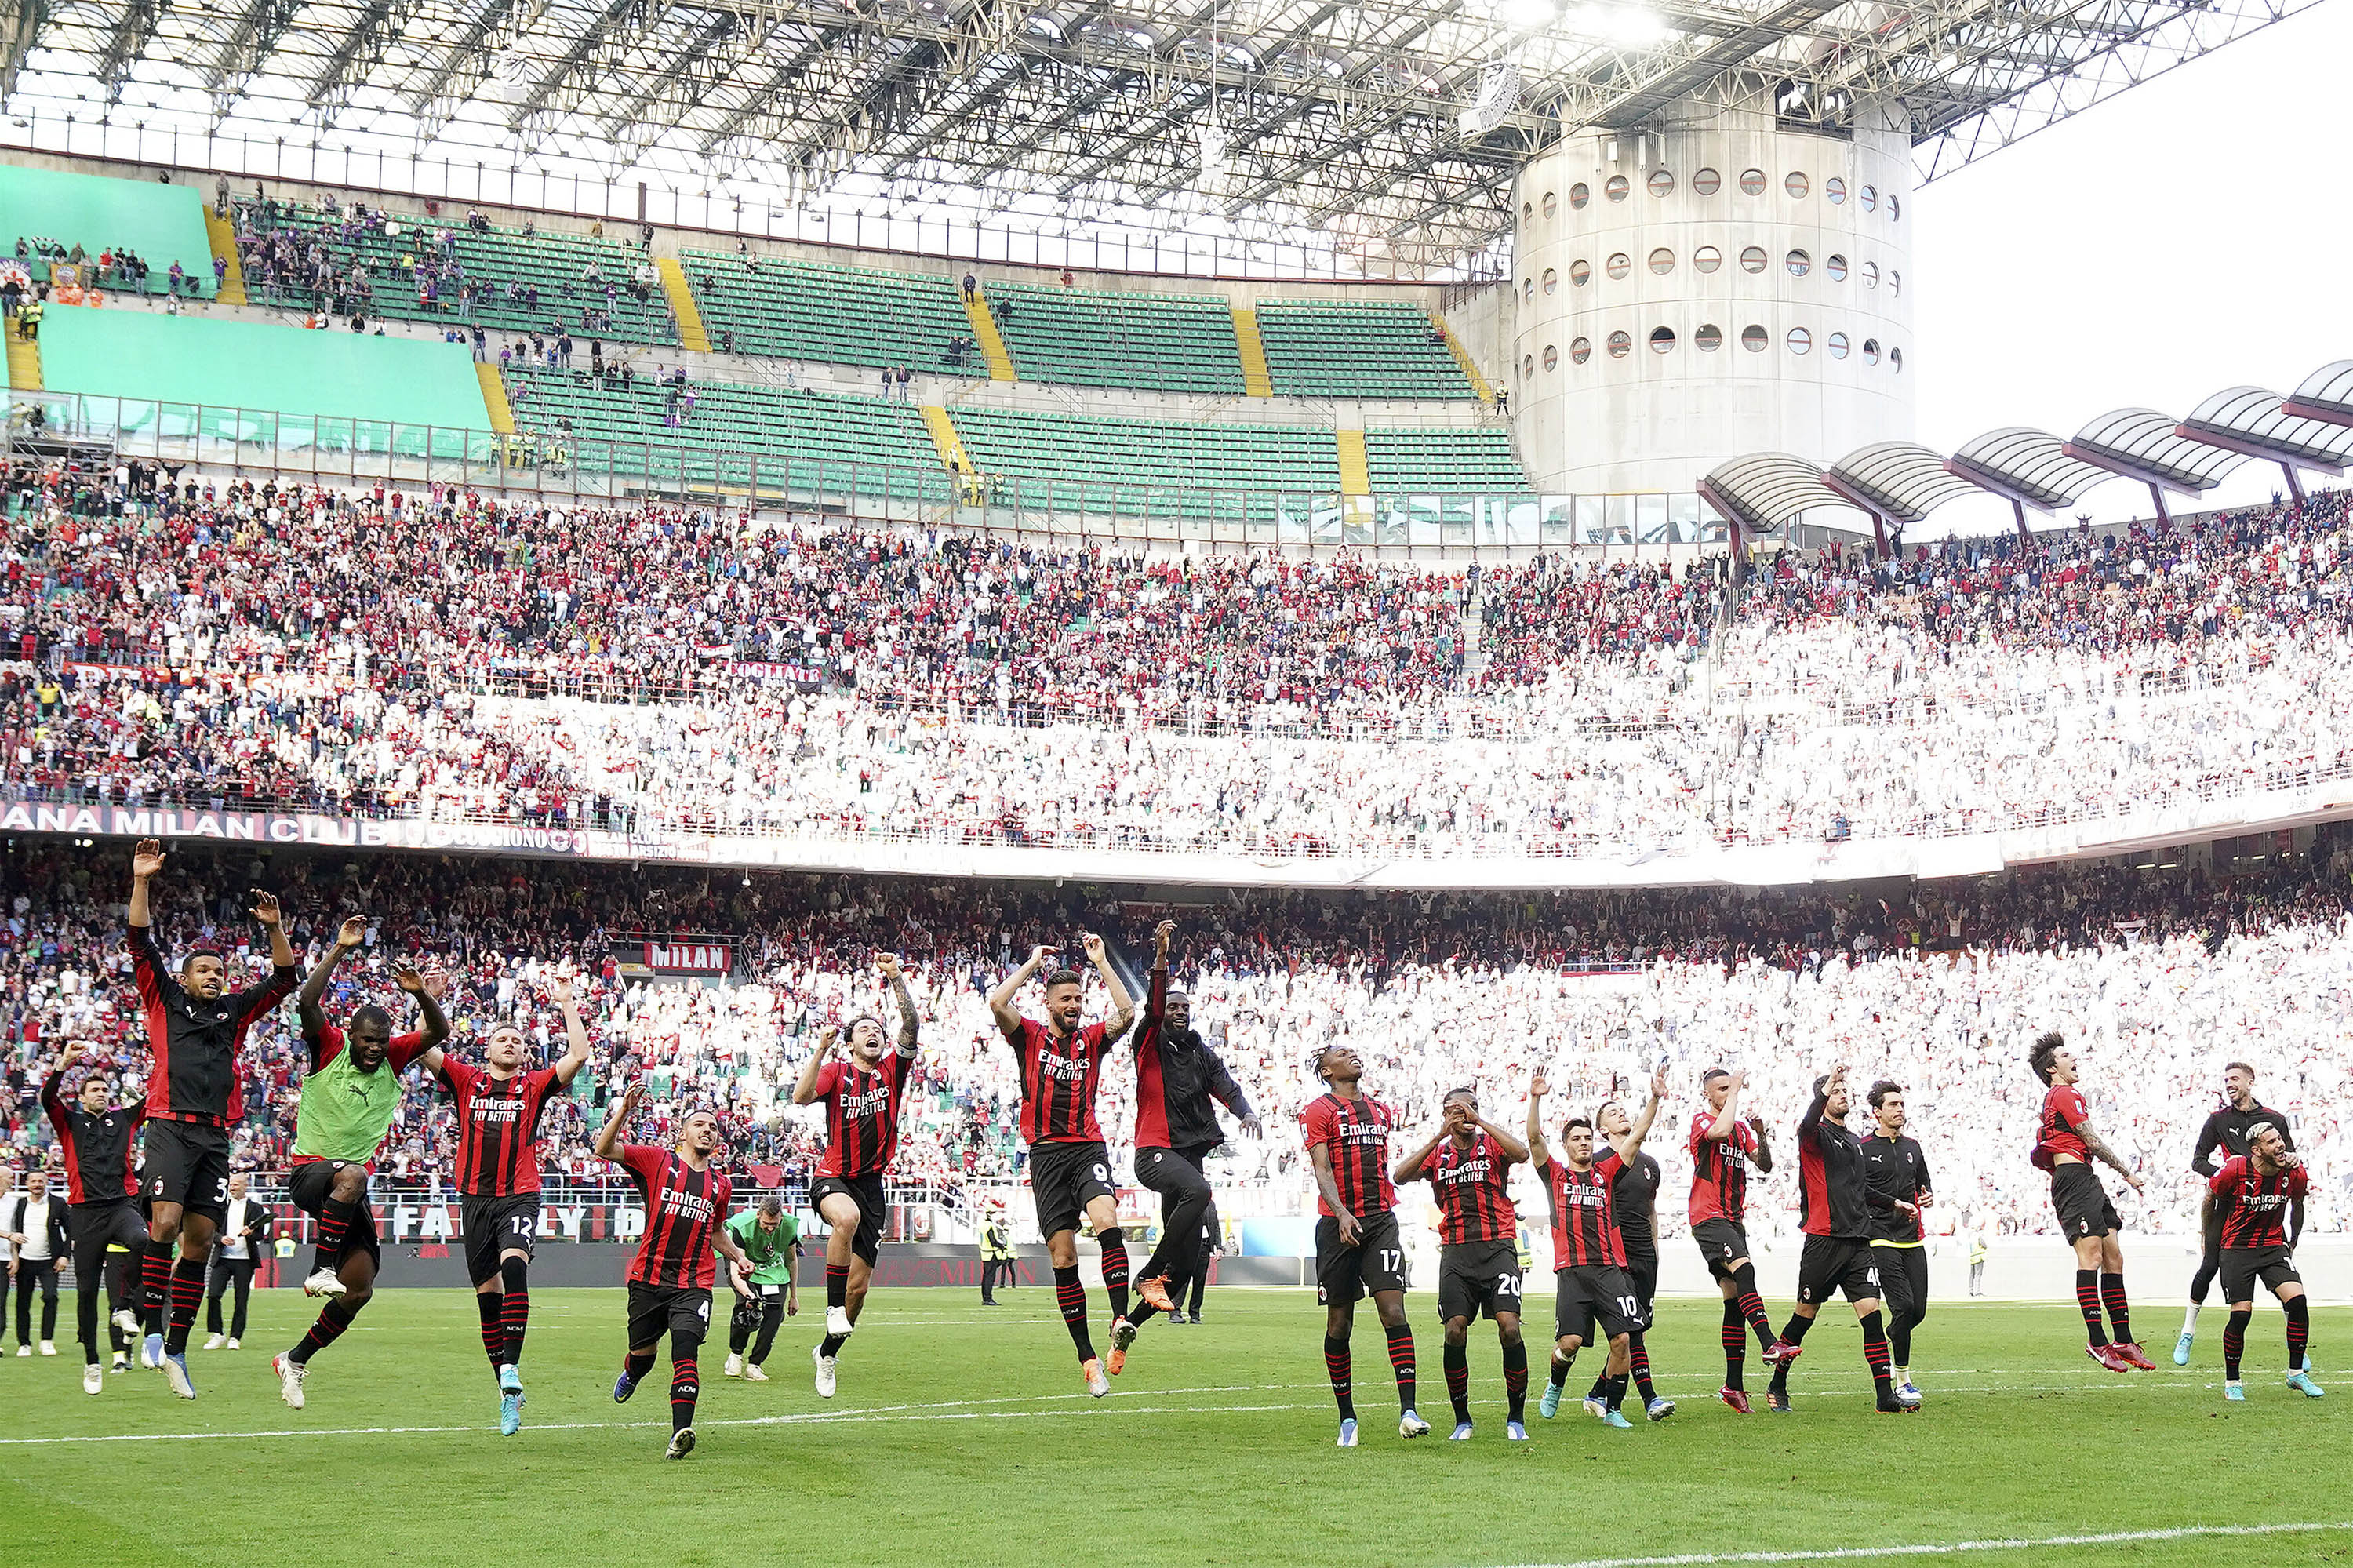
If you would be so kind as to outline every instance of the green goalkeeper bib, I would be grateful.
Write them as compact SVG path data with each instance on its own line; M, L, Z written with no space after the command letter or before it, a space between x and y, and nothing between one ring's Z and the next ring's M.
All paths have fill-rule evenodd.
M363 1072L353 1065L349 1050L339 1051L326 1065L302 1079L292 1153L302 1157L364 1163L371 1160L397 1113L402 1093L400 1079L389 1058L374 1072Z

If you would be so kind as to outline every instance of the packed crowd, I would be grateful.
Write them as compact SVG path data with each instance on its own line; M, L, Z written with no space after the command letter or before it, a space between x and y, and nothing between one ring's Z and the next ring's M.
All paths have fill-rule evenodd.
M519 1019L541 1051L560 1050L561 1026L543 991L554 965L585 976L596 1055L546 1125L551 1167L583 1181L603 1174L586 1144L611 1096L643 1073L656 1132L691 1105L717 1109L733 1158L803 1187L820 1145L821 1119L789 1104L791 1085L823 1028L878 1005L873 951L902 952L926 1022L895 1177L949 1206L1020 1175L1013 1060L994 1033L983 993L1037 941L1075 951L1082 929L1104 929L1131 980L1161 913L1180 922L1173 969L1271 1132L1231 1143L1213 1169L1240 1213L1296 1213L1311 1188L1293 1115L1319 1091L1307 1065L1324 1044L1345 1041L1367 1061L1367 1087L1423 1127L1450 1086L1472 1082L1493 1108L1516 1107L1535 1064L1582 1103L1623 1090L1663 1057L1686 1099L1702 1067L1726 1062L1752 1074L1749 1103L1782 1129L1796 1117L1810 1076L1836 1060L1905 1083L1928 1137L1947 1227L2033 1233L2050 1225L2042 1179L2024 1160L2040 1094L2021 1058L2036 1033L2063 1028L2084 1051L2099 1126L2156 1178L2137 1224L2180 1231L2196 1216L2187 1154L2225 1060L2253 1061L2319 1177L2311 1224L2337 1230L2350 1213L2341 1022L2353 1001L2353 831L2332 830L2258 866L2087 867L1911 887L1898 899L1851 892L1470 895L1250 895L1187 906L1085 898L1080 892L792 876L740 881L683 871L297 852L174 850L157 918L168 949L215 936L248 967L262 961L241 901L254 884L279 890L300 962L309 963L347 913L369 916L368 947L336 979L329 1012L387 998L393 958L428 958L444 969L461 1054L499 1017ZM5 1149L18 1161L55 1158L33 1099L47 1065L69 1039L97 1040L130 1093L144 1065L123 940L123 847L58 848L19 840L0 856ZM303 1056L290 1007L255 1033L237 1159L264 1171L283 1166ZM635 931L717 933L737 954L726 982L660 984L621 977L615 945ZM415 1084L391 1134L385 1169L395 1181L446 1181L452 1140L446 1098ZM1121 1159L1133 1126L1133 1074L1114 1052L1101 1113ZM1795 1192L1786 1162L1766 1187L1763 1225L1791 1229ZM1682 1103L1656 1150L1680 1192Z

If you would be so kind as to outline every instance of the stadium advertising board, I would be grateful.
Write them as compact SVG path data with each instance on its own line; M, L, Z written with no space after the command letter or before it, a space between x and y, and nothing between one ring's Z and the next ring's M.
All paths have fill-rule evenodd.
M522 824L338 818L309 813L251 812L25 801L0 801L0 832L161 839L204 839L270 844L467 851L569 856L590 854L590 835L584 832Z
M712 976L727 974L733 968L733 950L729 943L680 940L669 941L649 940L637 945L643 966L657 974Z

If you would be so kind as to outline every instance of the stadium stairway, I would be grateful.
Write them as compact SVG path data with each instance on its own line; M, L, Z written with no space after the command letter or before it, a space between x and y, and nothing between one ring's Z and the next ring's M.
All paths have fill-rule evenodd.
M964 303L975 339L982 351L993 381L1012 383L1019 378L985 296L976 293L965 298Z
M228 218L217 217L208 206L204 212L205 225L213 257L226 264L216 296L221 304L242 306L248 302L245 290L241 263L233 224Z
M40 390L44 387L41 364L37 343L24 339L12 327L6 334L5 358L8 387L21 390Z
M698 307L678 259L673 255L656 259L656 269L680 332L681 346L691 351L710 354L712 348Z
M1493 406L1496 400L1493 388L1481 373L1467 349L1455 334L1441 313L1434 310L1429 314L1432 327L1442 334L1447 347L1483 405Z
M1374 520L1368 456L1365 434L1361 429L1340 428L1335 430L1337 463L1342 496L1342 521L1345 527L1370 527Z
M487 417L492 431L503 435L514 434L516 429L510 402L501 376L496 366L479 361L474 367L481 387Z
M960 476L959 491L963 490L977 477L977 471L946 408L942 406L926 404L920 407L920 411L944 468L951 473Z
M1245 395L1255 397L1272 397L1272 388L1256 311L1253 307L1236 305L1232 309L1235 334L1241 359Z

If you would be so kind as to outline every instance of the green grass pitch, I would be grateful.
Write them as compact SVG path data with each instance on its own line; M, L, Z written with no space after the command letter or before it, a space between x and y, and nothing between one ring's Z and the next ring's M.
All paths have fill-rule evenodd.
M79 1391L78 1353L0 1361L0 1564L595 1563L1250 1564L1454 1567L1657 1559L1901 1562L1969 1542L1968 1560L1997 1563L2352 1563L2353 1383L2312 1402L2282 1388L2280 1319L2267 1303L2255 1320L2242 1406L2221 1399L2221 1309L2210 1308L2192 1366L2120 1378L2087 1360L2072 1308L1937 1307L1915 1349L1923 1414L1876 1415L1852 1319L1827 1313L1795 1374L1796 1414L1740 1418L1713 1401L1722 1368L1712 1302L1665 1302L1651 1342L1662 1389L1682 1406L1668 1422L1609 1432L1569 1405L1549 1424L1530 1405L1533 1443L1506 1445L1499 1361L1491 1328L1472 1339L1475 1440L1453 1445L1430 1298L1413 1298L1428 1439L1400 1441L1382 1336L1364 1310L1355 1342L1363 1446L1339 1451L1320 1354L1321 1312L1304 1292L1217 1290L1204 1326L1147 1328L1111 1399L1085 1398L1050 1289L1022 1288L989 1310L963 1290L879 1291L841 1361L839 1396L818 1401L807 1376L822 1300L786 1324L764 1385L723 1379L723 1337L705 1349L698 1451L665 1464L667 1354L629 1406L610 1402L624 1327L618 1291L534 1292L524 1432L503 1440L470 1299L457 1292L388 1289L313 1367L305 1411L282 1406L268 1362L313 1316L298 1294L262 1292L242 1351L190 1352L200 1400L176 1401L155 1373L110 1375L101 1397ZM2315 1314L2318 1381L2352 1352L2353 1310ZM2165 1362L2175 1308L2144 1302L2150 1349ZM2141 1539L2060 1546L2053 1538L2131 1533Z

